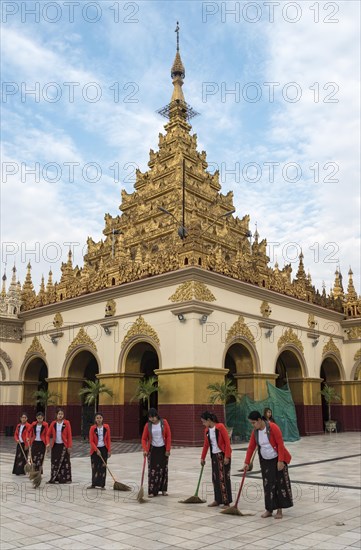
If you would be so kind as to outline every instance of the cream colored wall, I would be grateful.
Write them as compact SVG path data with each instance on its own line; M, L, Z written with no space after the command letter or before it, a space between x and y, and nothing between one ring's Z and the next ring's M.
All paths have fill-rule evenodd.
M272 309L270 321L277 323L271 338L265 338L265 329L260 329L258 323L263 321L260 311L261 299L236 293L230 288L221 288L215 285L207 285L216 298L216 302L203 302L204 306L213 310L204 326L199 323L200 313L185 313L186 323L181 323L171 310L182 306L168 301L180 284L166 285L166 279L163 287L139 293L134 283L134 295L112 296L116 303L116 314L114 318L104 318L106 300L95 294L93 303L69 309L69 301L57 306L56 310L61 312L65 324L58 330L64 333L55 346L51 341L48 332L54 332L53 321L54 313L32 318L27 315L22 343L3 342L2 347L11 358L14 364L13 369L5 374L7 380L18 381L24 357L36 334L46 354L46 361L49 367L49 379L63 376L63 369L68 348L82 325L96 346L102 374L117 372L122 348L121 344L131 325L141 312L146 322L156 331L160 340L160 365L162 369L193 367L222 368L225 354L227 332L237 320L239 315L244 316L245 321L255 338L255 345L262 373L274 373L279 350L277 343L286 328L293 324L304 347L304 356L308 371L308 377L319 378L323 349L331 335L340 351L346 374L346 379L350 381L351 371L354 364L353 357L360 343L344 343L344 332L339 323L332 320L332 312L321 316L322 308L315 310L315 318L318 323L317 329L321 331L318 346L312 346L313 339L306 337L309 330L307 312L284 306L268 299ZM119 325L111 330L111 336L106 335L99 323L116 321ZM19 388L13 388L1 392L7 399L19 399Z

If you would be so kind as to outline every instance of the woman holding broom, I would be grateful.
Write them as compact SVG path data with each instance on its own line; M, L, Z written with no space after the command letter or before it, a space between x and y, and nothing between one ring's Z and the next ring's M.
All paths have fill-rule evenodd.
M168 423L166 419L161 418L155 408L150 408L148 412L148 421L144 427L142 438L143 455L148 457L148 494L149 498L156 497L160 491L163 496L167 496L168 482L168 463L171 447L171 431Z
M47 437L47 449L51 444L51 478L47 483L53 484L57 482L60 484L71 483L72 479L70 457L70 453L72 446L72 435L70 422L64 418L64 411L60 408L57 412L57 417L49 426Z
M48 423L44 421L44 415L41 411L36 414L36 421L31 424L29 430L29 443L31 447L31 451L32 461L34 465L34 471L40 471L42 474L42 466L44 459L46 450L48 427Z
M16 475L25 475L24 467L25 467L27 463L28 453L28 433L30 426L27 415L23 413L20 418L20 423L16 427L14 435L14 438L17 443L16 451L13 469L12 473Z
M247 416L253 427L244 465L244 470L248 470L249 463L254 450L258 447L259 457L262 473L265 497L265 511L261 517L265 518L273 516L273 510L277 510L274 519L282 519L283 515L282 510L293 506L291 487L287 466L290 462L291 456L284 444L281 430L275 423L266 421L258 411L253 411Z
M90 450L91 456L92 480L92 484L87 489L92 489L99 487L104 490L105 486L107 469L106 466L108 458L111 456L111 438L109 425L103 422L103 415L98 412L95 416L95 424L90 428L89 435Z
M204 444L201 457L201 465L205 466L205 460L208 449L210 449L212 469L212 479L214 490L214 501L207 506L211 507L222 505L223 508L228 508L232 500L231 483L230 479L231 459L231 451L230 439L227 430L223 424L218 422L216 415L205 410L201 415L201 421L205 427L204 438Z

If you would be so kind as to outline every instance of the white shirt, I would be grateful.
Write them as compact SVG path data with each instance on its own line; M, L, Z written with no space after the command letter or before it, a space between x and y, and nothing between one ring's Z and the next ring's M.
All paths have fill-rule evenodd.
M258 433L258 438L260 449L261 455L263 458L268 460L276 458L278 455L277 453L271 445L267 436L266 430L266 426L263 430L259 430Z
M159 421L158 424L153 424L152 427L152 440L151 442L152 446L157 447L161 447L165 445L164 439L162 433L161 424Z
M36 427L36 434L35 441L41 441L41 431L42 425L37 424Z
M215 430L216 429L214 426L213 428L209 428L209 432L211 444L212 452L214 454L222 452L217 443L216 435Z
M22 436L23 430L24 430L26 426L25 424L21 424L19 430L19 441L22 443L24 443Z
M60 423L56 422L56 438L55 443L59 444L63 443L62 436L62 432L63 422L59 424Z
M101 427L97 427L98 441L97 447L103 447L105 446L104 441L104 428L102 425Z

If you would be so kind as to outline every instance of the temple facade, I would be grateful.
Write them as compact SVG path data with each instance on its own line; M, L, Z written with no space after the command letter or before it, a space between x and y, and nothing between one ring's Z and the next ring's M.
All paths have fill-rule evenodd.
M83 267L73 266L71 251L61 267L61 280L54 284L51 271L46 285L43 279L39 291L34 291L30 265L23 285L16 281L15 267L8 290L4 274L0 301L1 337L0 365L1 377L0 429L15 425L20 412L24 410L32 417L35 411L34 390L45 389L56 394L56 403L63 406L77 436L86 433L92 414L78 395L86 380L99 380L112 390L113 395L101 394L99 407L110 424L114 438L132 440L138 438L144 420L145 404L134 399L139 379L157 376L159 389L150 400L170 422L175 442L182 444L200 444L203 431L198 415L209 406L208 384L231 378L241 394L262 400L266 395L266 381L281 387L288 381L296 407L300 434L315 434L324 432L325 408L319 391L325 383L334 386L343 401L332 405L332 415L342 430L359 430L361 426L361 300L355 290L350 268L347 289L343 288L341 273L336 269L334 288L329 295L314 288L310 275L306 275L301 252L297 273L293 277L291 265L270 267L267 252L267 241L250 232L248 214L241 219L234 215L233 193L222 194L218 173L207 172L206 153L197 151L197 136L191 133L190 119L197 113L186 103L182 89L185 72L178 46L171 73L174 88L170 103L159 112L168 119L164 134L159 134L159 151L151 150L147 172L137 171L133 194L123 191L119 216L105 215L104 239L97 243L89 236ZM55 412L53 403L48 409L48 418ZM221 418L223 409L215 406Z

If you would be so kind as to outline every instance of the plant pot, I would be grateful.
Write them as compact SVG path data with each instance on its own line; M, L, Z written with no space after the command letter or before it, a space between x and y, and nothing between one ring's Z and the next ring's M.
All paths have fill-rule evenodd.
M337 422L334 420L329 420L325 422L325 431L330 433L333 432L337 432Z

